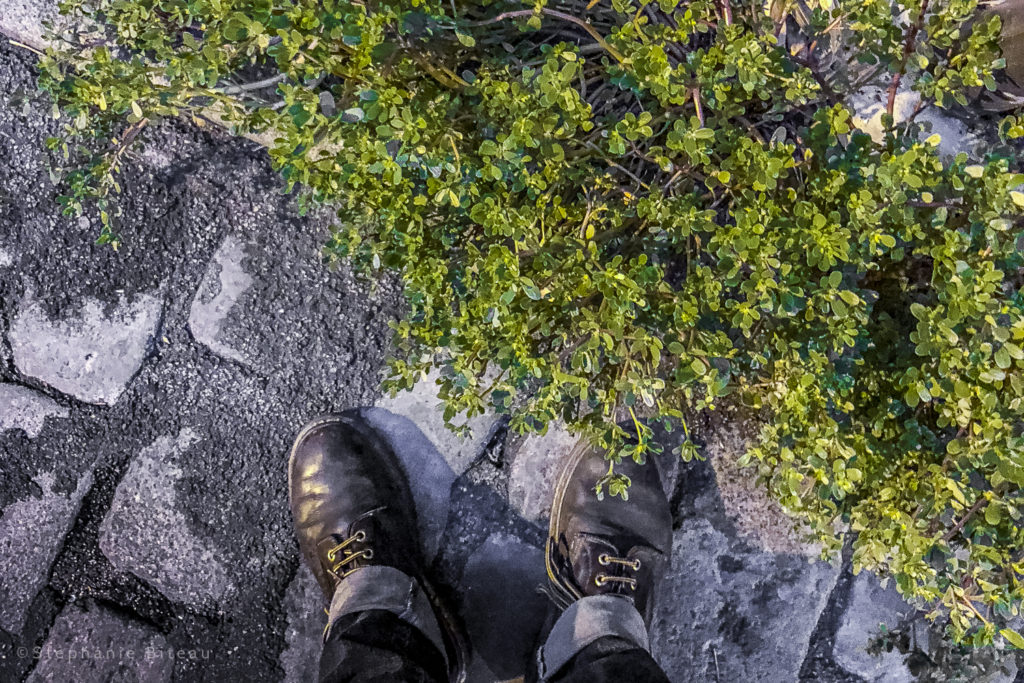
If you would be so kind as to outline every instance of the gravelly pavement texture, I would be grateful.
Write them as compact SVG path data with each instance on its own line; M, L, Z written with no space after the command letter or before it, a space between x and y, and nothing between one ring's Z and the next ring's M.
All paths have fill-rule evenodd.
M305 421L324 412L377 404L364 413L398 448L413 481L432 572L459 604L475 645L473 683L520 676L546 605L534 589L544 579L541 550L550 485L569 438L556 429L544 437L510 438L493 418L477 420L473 440L456 444L439 429L436 405L424 391L381 400L376 386L401 298L391 282L369 284L322 266L318 249L327 231L322 217L299 218L258 147L213 130L166 123L150 133L155 144L135 159L125 182L123 246L117 251L95 245L96 224L60 215L41 142L57 125L43 102L16 109L7 99L15 90L34 88L31 56L0 39L0 455L0 681L306 681L314 679L323 617L318 589L299 563L287 506L285 463L290 440ZM809 560L798 548L763 542L743 529L742 519L768 519L748 506L736 516L737 482L720 492L712 461L671 465L668 486L675 514L674 565L652 629L653 648L674 681L913 681L902 657L872 658L862 651L876 624L914 611L868 577L852 578L848 566ZM698 431L712 460L737 448L709 421ZM1024 681L1009 659L1006 670L991 681Z

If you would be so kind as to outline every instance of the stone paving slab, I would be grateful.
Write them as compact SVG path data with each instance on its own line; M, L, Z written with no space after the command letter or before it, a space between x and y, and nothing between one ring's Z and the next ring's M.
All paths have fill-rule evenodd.
M822 562L810 562L803 556L761 552L716 528L708 519L696 518L674 534L672 568L659 602L652 637L653 650L673 680L715 680L730 681L753 680L781 683L796 680L819 615L825 607L829 592L837 577L839 569Z
M3 7L3 12L0 16L0 32L31 46L39 48L43 45L42 37L44 29L43 25L45 21L52 20L57 14L57 8L59 3L55 0L4 0Z
M20 305L9 334L15 366L24 376L34 378L81 401L103 405L113 405L124 391L127 384L140 368L160 320L161 302L159 296L145 295L133 303L123 302L109 316L104 310L104 306L96 300L86 300L80 312L72 317L56 320L49 317L32 293L28 292Z
M525 519L547 525L555 485L560 469L563 454L568 453L578 441L578 437L572 434L560 423L552 423L544 435L536 434L528 435L510 457L512 462L510 471L508 495L511 503Z
M533 661L534 649L548 604L548 598L537 590L547 583L543 550L506 533L494 533L469 558L464 571L461 587L467 624L477 656L487 667L486 672L477 676L493 676L489 681L511 679L523 674Z
M185 651L180 654L169 648L164 637L151 626L130 620L105 607L91 603L84 606L72 604L65 608L54 624L45 642L38 650L38 665L29 677L27 683L66 683L73 681L84 683L98 683L102 681L163 683L171 680L175 657L179 656L199 658L210 654L208 650Z
M870 639L879 635L880 626L896 627L903 619L916 613L915 609L904 601L892 586L884 588L875 577L862 573L854 579L849 606L845 612L834 643L835 661L852 673L878 683L908 683L915 679L904 662L904 657L896 650L876 656L869 654L866 649Z
M99 548L115 568L130 572L154 586L173 601L198 606L227 602L237 591L217 549L206 540L194 534L180 512L175 490L183 475L181 459L184 453L201 441L200 435L185 428L174 437L163 437L137 455L118 487L109 511L100 528Z
M16 429L22 429L29 438L35 438L41 433L47 418L68 418L68 409L41 393L19 385L0 383L0 432Z
M253 284L252 276L247 273L244 267L246 245L236 236L228 235L217 250L205 274L191 306L189 318L189 328L196 340L221 356L244 363L243 355L221 339L222 330L228 315L241 296Z
M772 552L751 543L732 520L717 485L715 468L706 460L695 460L682 467L672 499L675 505L672 565L661 591L651 632L652 650L673 681L796 681L810 648L811 637L829 601L840 571L838 567L797 554ZM698 426L709 429L710 422Z
M281 680L285 683L307 683L317 679L319 655L322 649L322 640L326 618L326 601L317 582L307 567L300 565L284 596L283 607L286 614L285 647L279 658L279 664L284 674Z
M67 494L54 491L54 475L43 472L34 479L39 495L23 499L6 506L0 518L0 627L11 633L18 633L24 625L29 607L39 591L47 582L51 566L76 516L83 497L91 484L91 478L87 476L81 479L73 492Z
M456 475L464 473L486 446L497 418L494 414L479 415L467 420L456 419L456 424L464 424L471 430L468 437L459 437L446 427L443 417L443 404L437 395L438 388L436 383L441 374L435 370L417 383L411 390L402 392L394 397L382 396L374 405L406 418L416 424L442 455Z
M833 654L835 662L851 673L873 683L910 683L924 678L927 674L924 663L938 660L938 634L929 624L924 613L902 599L890 580L886 586L874 575L863 571L853 579L848 604L841 617L833 645ZM989 652L996 655L994 663L983 673L962 673L958 680L971 679L971 683L1011 683L1018 679L1018 666L1011 652ZM869 652L869 646L884 635L905 632L910 639L911 650L905 653L898 648L878 648L878 652Z

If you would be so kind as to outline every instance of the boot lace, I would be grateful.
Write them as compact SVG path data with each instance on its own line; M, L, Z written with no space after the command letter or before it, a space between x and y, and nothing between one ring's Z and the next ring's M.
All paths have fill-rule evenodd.
M631 560L624 558L616 557L605 553L600 555L598 559L599 564L603 566L619 565L630 569L634 572L638 571L641 567L641 563L639 559ZM635 591L637 586L637 582L635 578L627 576L619 576L602 573L598 573L595 578L595 585L602 586L609 582L621 583L629 585L630 589Z
M358 551L352 551L351 544L364 542L367 537L365 531L359 529L356 533L329 549L326 554L328 562L333 563L327 571L340 581L358 569L358 567L350 567L345 571L345 567L361 557L367 560L372 559L374 554L372 548L364 548ZM340 552L342 557L337 557Z

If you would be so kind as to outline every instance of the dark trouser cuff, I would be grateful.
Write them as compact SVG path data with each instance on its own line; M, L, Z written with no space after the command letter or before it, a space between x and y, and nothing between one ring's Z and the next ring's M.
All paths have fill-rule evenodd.
M541 681L549 681L578 654L585 648L599 639L609 637L621 639L646 652L650 650L647 630L642 617L629 599L614 595L587 596L572 604L556 621L545 643L538 653L538 671Z
M443 656L425 635L390 611L380 610L370 610L344 615L334 622L324 646L319 665L319 683L448 683L448 673Z
M422 588L416 580L395 568L383 566L369 566L357 570L343 580L334 594L329 612L328 631L334 628L334 624L343 616L371 610L382 610L390 612L419 631L443 654L445 650L439 626L431 605Z

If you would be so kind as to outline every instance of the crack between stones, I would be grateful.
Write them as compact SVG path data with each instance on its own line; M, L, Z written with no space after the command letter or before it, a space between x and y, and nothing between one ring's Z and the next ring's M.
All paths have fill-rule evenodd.
M832 650L842 617L848 606L853 586L852 557L853 553L852 536L847 538L842 549L840 574L829 595L825 608L821 613L809 640L808 649L800 668L798 680L801 683L819 683L824 680L830 683L868 683L865 679L849 672L836 662L832 654Z

